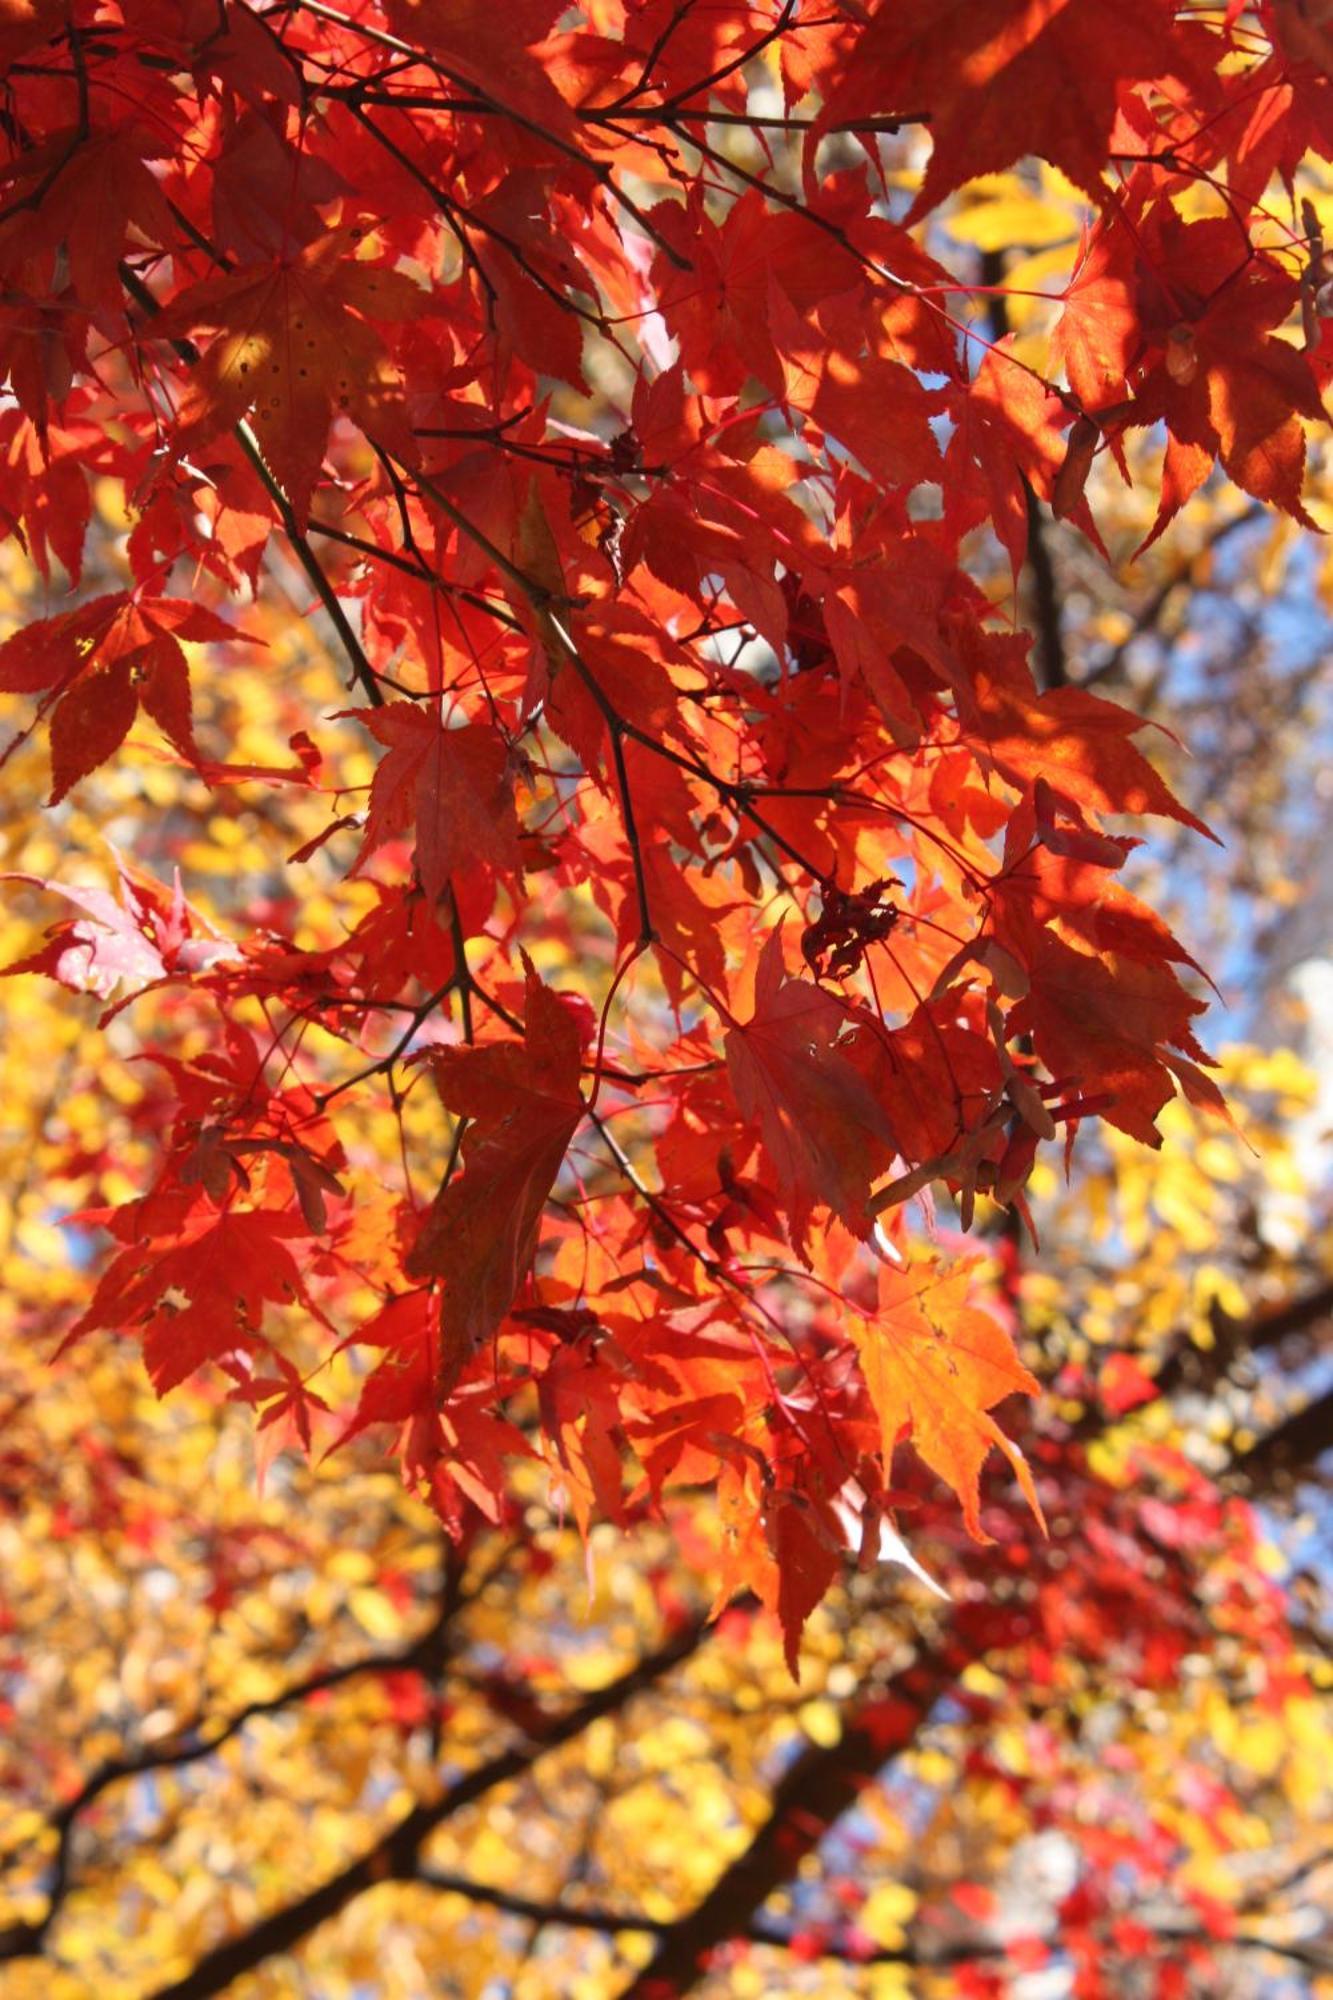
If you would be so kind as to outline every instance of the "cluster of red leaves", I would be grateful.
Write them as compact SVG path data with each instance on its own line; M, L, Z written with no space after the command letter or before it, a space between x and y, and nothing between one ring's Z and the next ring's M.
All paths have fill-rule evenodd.
M987 522L1018 572L1030 507L1044 502L1099 544L1083 489L1094 454L1157 425L1167 452L1157 531L1213 468L1300 519L1304 421L1322 412L1311 363L1278 329L1311 307L1308 246L1255 247L1265 192L1310 150L1333 154L1333 49L1303 0L1180 14L1164 0L823 0L509 0L297 0L278 10L218 0L30 0L0 11L6 98L0 237L5 529L78 582L92 477L119 482L132 515L128 587L30 625L0 647L0 691L31 697L50 728L54 803L121 747L140 712L210 781L266 774L204 759L192 722L185 643L244 638L212 608L262 584L270 539L298 561L343 644L378 765L363 815L332 821L322 854L375 883L375 907L340 943L298 945L299 854L289 915L224 940L147 879L78 902L30 966L106 998L165 986L213 1025L208 1054L161 1057L161 1172L139 1202L106 1218L117 1249L80 1327L137 1331L162 1388L211 1360L260 1411L307 1428L321 1397L282 1345L290 1316L374 1356L351 1425L399 1425L407 1465L450 1522L506 1509L505 1459L540 1451L579 1517L623 1519L678 1484L714 1486L730 1536L727 1581L780 1607L791 1644L853 1539L873 1556L901 1439L954 1488L979 1534L978 1477L1004 1398L1035 1386L965 1272L907 1253L903 1203L931 1186L1018 1203L1038 1146L1096 1114L1145 1139L1175 1089L1210 1102L1180 944L1116 879L1129 845L1105 818L1156 813L1196 826L1134 742L1136 719L1083 690L1038 690L1026 653L963 565ZM909 228L969 178L1032 155L1050 161L1087 194L1091 220L1044 374L969 333L955 309L965 288ZM352 1199L365 1107L435 1086L438 1191ZM874 149L902 121L925 121L929 159L907 213L890 216ZM799 181L756 172L726 141L747 122L765 146L800 132ZM302 735L284 784L317 784L320 749ZM780 90L781 116L753 111L760 71ZM312 1023L353 1065L305 1051Z

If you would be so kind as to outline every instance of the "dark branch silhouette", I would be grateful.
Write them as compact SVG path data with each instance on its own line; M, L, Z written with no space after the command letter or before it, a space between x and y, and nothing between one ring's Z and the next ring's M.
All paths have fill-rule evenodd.
M705 1639L708 1627L701 1621L683 1624L659 1646L618 1679L542 1726L539 1731L456 1780L438 1799L413 1807L357 1859L308 1894L270 1914L240 1936L224 1942L200 1960L185 1977L155 1991L150 2000L205 2000L276 1954L293 1949L315 1929L369 1889L387 1880L413 1881L419 1873L421 1845L435 1829L498 1786L523 1775L543 1756L578 1737L596 1720L617 1713L685 1662Z

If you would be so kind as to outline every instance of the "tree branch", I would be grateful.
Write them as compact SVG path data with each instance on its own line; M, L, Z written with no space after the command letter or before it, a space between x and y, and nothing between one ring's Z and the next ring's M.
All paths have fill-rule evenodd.
M890 1682L881 1695L859 1707L834 1745L810 1745L778 1779L769 1812L746 1848L722 1873L701 1903L671 1925L649 1964L622 1993L621 2000L672 2000L692 1990L706 1970L707 1956L725 1941L747 1935L769 1895L792 1879L805 1855L811 1853L881 1768L909 1743L946 1686L952 1683L962 1662L957 1649L942 1646L924 1653Z
M613 1935L626 1932L660 1934L670 1930L670 1921L650 1918L641 1914L616 1912L599 1906L571 1906L559 1901L545 1901L478 1881L422 1863L412 1879L421 1885L463 1897L468 1901L523 1918L544 1927L549 1925Z
M1067 655L1057 580L1038 498L1025 474L1020 472L1028 522L1027 564L1032 583L1039 685L1044 692L1067 685L1069 680ZM1005 258L1003 250L986 249L981 256L981 282L987 293L986 317L996 345L1011 331L1005 289Z
M399 1651L363 1656L319 1671L271 1696L251 1701L211 1732L208 1717L198 1717L168 1741L104 1762L51 1818L45 1832L56 1834L57 1844L47 1909L39 1921L14 1925L0 1933L0 1962L38 1955L70 1889L73 1835L80 1816L114 1785L154 1771L183 1767L211 1756L257 1718L274 1714L366 1674L409 1671L435 1673L447 1646L448 1629L461 1601L461 1576L457 1565L446 1569L446 1580L436 1614L425 1630Z
M1232 1469L1244 1475L1248 1483L1265 1489L1277 1484L1288 1483L1311 1470L1315 1461L1325 1452L1333 1451L1333 1389L1329 1389L1268 1431L1246 1450L1237 1453L1232 1461Z
M414 1878L417 1883L534 1923L611 1935L627 1934L670 1935L673 1923L641 1914L532 1898L424 1864ZM834 1939L820 1943L818 1961L861 1966L897 1964L928 1970L1000 1960L1008 1956L1004 1945L967 1941L933 1947L908 1945L865 1949L839 1948ZM1214 1945L1218 1951L1237 1949L1269 1952L1322 1973L1333 1971L1333 1956L1301 1943L1279 1941L1257 1932L1241 1932L1219 1940L1201 1926L1146 1926L1155 1944L1166 1945L1183 1940ZM781 1951L794 1948L794 1936L757 1920L743 1933L745 1941Z
M1210 1350L1201 1350L1184 1336L1179 1336L1173 1349L1153 1378L1155 1402L1183 1388L1197 1389L1210 1387L1221 1378L1234 1355L1241 1352L1259 1353L1333 1318L1333 1280L1268 1310L1261 1310L1245 1321L1218 1314L1214 1330L1217 1339ZM1120 1418L1109 1420L1100 1410L1091 1410L1070 1427L1069 1436L1083 1440L1100 1435Z
M1128 633L1080 678L1079 686L1090 687L1116 675L1132 645L1154 627L1174 593L1193 584L1196 565L1239 531L1263 517L1266 510L1261 502L1252 502L1247 508L1217 525L1175 571L1160 583L1138 610Z
M1038 681L1043 691L1064 687L1069 681L1067 656L1057 580L1039 500L1025 475L1022 480L1028 519L1028 565L1032 580L1037 642Z
M301 527L287 497L265 461L250 424L244 420L233 428L236 441L270 498L297 561L317 595L333 627L355 678L372 706L383 705L384 697L373 669L337 595ZM119 264L119 275L125 289L145 313L155 317L162 309L150 289L127 263ZM193 367L200 355L191 341L172 339L170 345L180 358Z
M658 1648L623 1675L522 1741L457 1780L436 1801L420 1803L390 1827L370 1849L315 1889L257 1922L250 1930L210 1951L181 1979L157 1990L150 2000L207 2000L276 1954L295 1948L319 1925L340 1913L353 1900L385 1880L411 1881L419 1877L421 1845L436 1828L489 1791L526 1773L543 1755L575 1739L601 1717L614 1714L689 1658L703 1642L709 1627L701 1620L681 1626Z

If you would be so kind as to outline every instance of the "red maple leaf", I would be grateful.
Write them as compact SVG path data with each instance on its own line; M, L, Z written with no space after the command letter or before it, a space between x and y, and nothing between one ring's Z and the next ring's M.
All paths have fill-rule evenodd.
M430 706L400 702L358 713L369 729L389 749L374 773L361 861L380 844L416 826L416 867L423 889L433 902L440 900L457 868L482 864L516 875L520 865L519 832L505 747L492 730L477 725L448 729Z
M1180 1055L1194 1063L1209 1060L1192 1033L1191 1022L1206 1006L1189 995L1167 965L1125 958L1108 951L1096 956L1069 946L1051 930L1041 932L1031 961L1032 991L1009 1014L1013 1033L1031 1032L1037 1053L1055 1077L1078 1080L1086 1090L1109 1095L1104 1116L1115 1125L1154 1148L1162 1143L1153 1120L1173 1094Z
M232 642L247 637L202 607L185 600L134 596L123 592L94 599L73 611L28 624L0 646L0 690L17 693L45 693L41 712L51 711L52 804L118 749L142 707L186 758L196 762L188 667L181 643Z
M439 1051L431 1061L441 1098L451 1111L468 1121L462 1149L463 1172L445 1182L425 1218L407 1264L410 1276L443 1280L440 1377L448 1389L474 1353L497 1329L531 1264L543 1209L585 1106L579 1082L587 1022L527 966L524 1039Z
M1155 0L1027 0L883 0L814 125L809 152L827 130L873 114L927 115L934 150L908 218L916 219L966 180L1002 170L1027 154L1040 154L1100 202L1107 151L1120 93L1128 82L1170 74L1181 65L1182 49L1170 10Z
M1170 434L1161 502L1149 541L1154 540L1218 458L1238 486L1306 522L1301 496L1305 461L1303 418L1320 421L1324 414L1309 359L1276 333L1297 303L1297 278L1273 258L1237 244L1231 224L1213 216L1184 222L1168 200L1150 198L1149 185L1139 176L1095 228L1086 243L1054 335L1054 350L1084 406L1111 424L1165 422Z
M119 268L130 230L146 241L166 245L179 233L160 184L146 160L161 147L132 126L82 135L74 128L53 134L43 146L24 152L4 175L11 217L0 233L0 260L59 251L66 262L73 291L80 300L119 303L122 295Z
M181 1226L177 1235L152 1247L139 1240L120 1253L106 1269L89 1306L70 1331L70 1341L96 1328L139 1331L146 1365L159 1393L164 1393L206 1364L262 1347L265 1305L290 1303L303 1295L302 1276L286 1244L310 1233L301 1216L267 1210L225 1211L219 1215L209 1204L196 1210Z
M767 939L756 974L753 1017L746 1023L734 1022L723 1038L729 1071L741 1115L757 1126L776 1175L779 1193L790 1211L793 1246L802 1249L814 1208L826 1204L857 1234L868 1234L871 1224L866 1205L872 1182L889 1169L898 1145L881 1104L867 1092L863 1076L840 1043L854 1030L847 1010L833 995L811 982L786 976L780 930Z

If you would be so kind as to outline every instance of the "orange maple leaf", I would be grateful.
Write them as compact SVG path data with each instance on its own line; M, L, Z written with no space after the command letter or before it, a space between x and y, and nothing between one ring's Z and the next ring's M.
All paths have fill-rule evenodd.
M881 1266L878 1310L872 1318L849 1316L849 1331L857 1349L866 1386L880 1423L886 1475L900 1434L908 1434L918 1455L958 1496L970 1534L986 1541L979 1510L979 1472L993 1446L1006 1455L1035 1514L1042 1515L1028 1466L1019 1448L1005 1436L990 1411L1011 1394L1038 1395L1040 1385L1019 1360L1009 1335L990 1313L969 1302L974 1276L966 1265L948 1269L929 1261L899 1272Z
M1004 676L991 676L978 664L972 685L978 717L979 742L1003 777L1021 789L1041 780L1079 806L1104 814L1143 814L1170 817L1215 840L1209 828L1177 799L1131 738L1145 726L1143 717L1079 688L1062 687L1039 694L1025 668L1012 673L1006 661ZM990 657L998 664L1004 656L996 649Z

